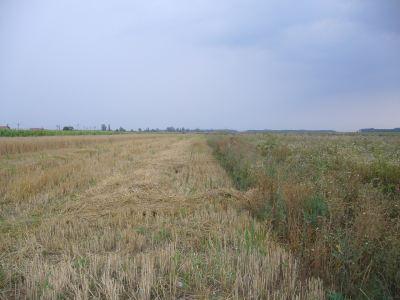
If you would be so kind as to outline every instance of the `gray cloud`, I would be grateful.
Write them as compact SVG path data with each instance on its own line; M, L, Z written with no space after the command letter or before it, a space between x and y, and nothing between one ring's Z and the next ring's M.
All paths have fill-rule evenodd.
M400 87L397 82L400 77L400 21L397 1L324 1L308 0L299 2L287 1L234 0L210 1L157 0L141 1L52 1L48 0L18 1L4 0L0 5L0 123L21 123L27 127L34 126L54 127L58 124L98 125L103 122L130 128L145 127L165 127L169 125L193 127L266 128L327 128L349 130L361 127L400 126L393 112L400 107Z

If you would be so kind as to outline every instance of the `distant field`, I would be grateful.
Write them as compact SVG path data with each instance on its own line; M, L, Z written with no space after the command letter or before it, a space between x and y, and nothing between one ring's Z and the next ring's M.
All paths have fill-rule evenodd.
M132 135L70 137L0 138L0 298L9 299L205 299L324 299L325 291L322 281L315 277L303 275L295 258L274 240L266 223L255 218L248 211L247 204L252 195L235 189L229 177L213 156L204 135L143 134Z
M267 134L135 134L100 136L6 137L0 139L0 298L58 299L93 298L120 299L294 299L396 299L400 291L400 134L271 133Z
M61 136L31 137L2 137L0 140L0 155L10 155L18 153L34 152L54 149L71 148L75 147L80 148L94 144L111 143L117 141L122 141L132 139L132 135L97 135L95 136ZM138 135L144 137L144 135Z
M332 287L331 299L340 299L344 296L360 299L398 299L400 292L400 134L259 134L210 136L209 143L221 164L230 175L236 188L251 195L247 207L254 217L273 231L275 237L287 246L299 259L305 274L322 277L326 286Z
M111 131L89 130L26 130L6 129L0 129L0 137L18 137L41 136L58 136L81 135L103 135L120 134L120 132Z

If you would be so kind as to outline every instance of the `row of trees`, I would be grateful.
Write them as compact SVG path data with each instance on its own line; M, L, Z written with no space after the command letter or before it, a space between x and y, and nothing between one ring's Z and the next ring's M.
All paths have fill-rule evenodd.
M111 131L111 127L109 123L108 126L105 124L101 124L101 130L104 131ZM124 132L127 130L122 127L120 127L115 130L116 131ZM131 131L133 131L132 129Z
M184 127L180 128L175 128L171 126L172 127L167 127L167 128L163 130L164 129L154 128L156 129L151 129L148 127L144 129L140 128L138 128L138 132L183 132L190 131L190 129L185 129Z
M158 128L152 129L148 127L144 129L140 128L138 128L137 132L177 132L181 133L190 132L211 132L216 130L210 129L191 129L183 127L178 127L176 128L172 126L170 126L165 129L160 129ZM113 131L124 132L128 131L124 128L120 127L114 130L111 129L111 125L109 123L108 125L104 123L100 125L100 130L103 131ZM59 130L68 131L81 130L78 123L77 128L76 128L72 126L66 126L56 125L58 131ZM96 127L83 127L84 130L97 130ZM8 125L6 126L0 126L1 129L11 129ZM31 130L44 130L44 128L31 128ZM131 129L130 132L134 132L137 130ZM19 125L18 128L19 130Z
M138 131L139 132L176 132L180 133L191 132L207 132L216 131L212 129L198 129L200 128L192 129L182 127L178 127L176 128L172 126L170 126L165 129L161 129L157 128L155 129L151 129L147 127L146 129L139 128Z
M159 128L154 129L150 129L148 126L146 129L139 128L138 131L141 132L159 132L163 131L172 132L180 132L191 131L188 129L183 128L185 127L179 128L175 128L171 126L172 127L168 127L164 130L160 130ZM110 124L106 125L107 124L101 124L100 129L102 131L112 131L111 126ZM74 130L74 127L72 126L64 126L63 129L65 131ZM115 131L125 132L127 130L122 127L118 127L120 128L115 129ZM130 131L132 132L135 130L131 129Z
M137 132L175 132L179 133L194 132L212 132L217 130L211 129L201 129L197 128L195 129L191 129L183 127L178 127L176 128L172 126L170 126L165 129L160 129L158 128L152 129L148 127L144 129L140 128L138 128ZM107 125L103 123L100 127L101 132L102 131L111 131L124 132L128 131L124 128L120 127L114 130L112 129L110 124ZM70 130L74 130L74 126L64 126L63 129L65 131ZM134 132L137 130L131 129L130 132Z

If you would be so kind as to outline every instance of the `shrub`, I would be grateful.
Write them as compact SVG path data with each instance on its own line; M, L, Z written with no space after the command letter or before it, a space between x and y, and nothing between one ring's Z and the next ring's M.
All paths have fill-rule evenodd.
M304 220L307 224L311 224L312 226L317 227L320 219L328 216L328 207L326 202L324 198L320 196L314 196L310 198L304 203L304 209L303 207L304 215Z

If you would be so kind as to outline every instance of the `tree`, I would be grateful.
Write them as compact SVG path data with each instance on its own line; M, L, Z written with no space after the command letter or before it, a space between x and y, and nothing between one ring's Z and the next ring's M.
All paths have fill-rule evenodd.
M75 129L71 126L64 126L63 129L63 131L70 131Z
M105 124L101 124L101 129L102 131L106 131L107 130L107 126Z

